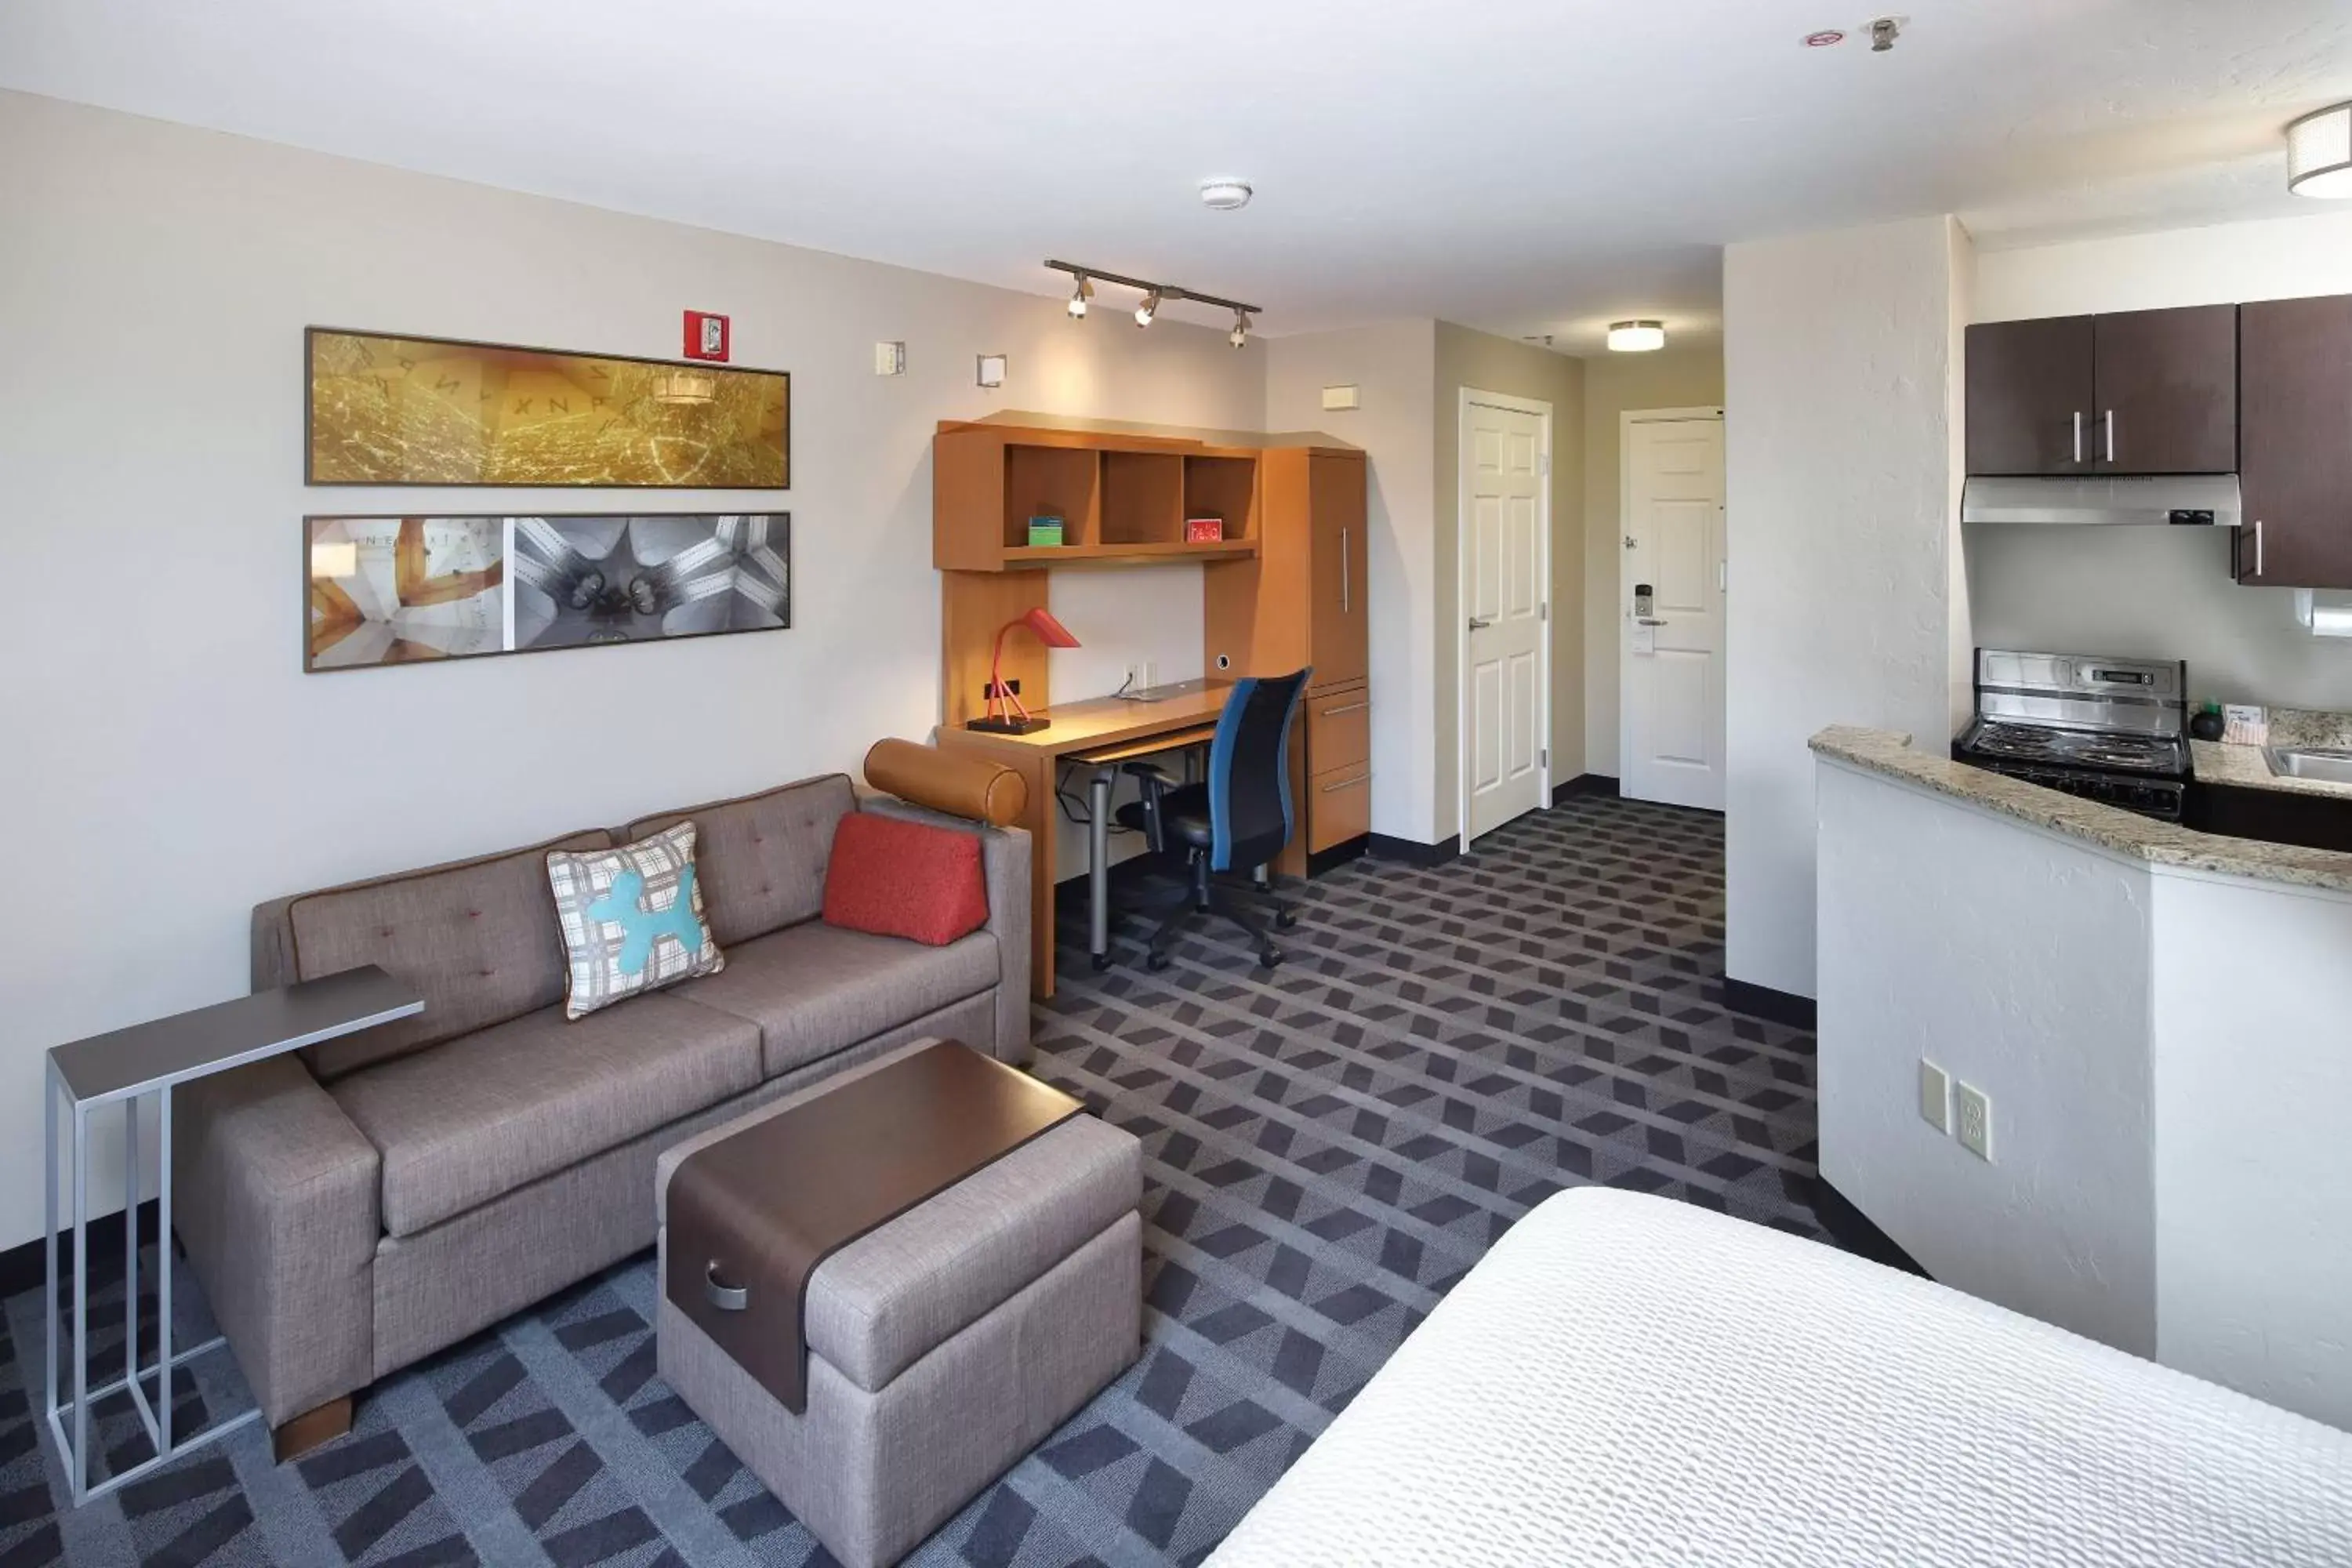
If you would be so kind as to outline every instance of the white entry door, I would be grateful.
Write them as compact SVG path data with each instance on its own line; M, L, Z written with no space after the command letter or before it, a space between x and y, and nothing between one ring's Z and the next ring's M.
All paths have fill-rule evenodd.
M1625 540L1621 580L1622 756L1621 793L1627 797L1718 810L1725 805L1725 481L1723 426L1719 411L1694 417L1624 416L1622 455Z
M1549 740L1548 642L1549 411L1548 405L1465 390L1462 416L1462 560L1465 847L1475 837L1547 803Z

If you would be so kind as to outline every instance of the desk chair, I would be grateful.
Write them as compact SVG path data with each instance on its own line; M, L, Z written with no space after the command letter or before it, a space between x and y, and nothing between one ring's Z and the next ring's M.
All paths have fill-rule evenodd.
M1185 899L1161 921L1150 940L1147 963L1154 971L1167 966L1172 934L1197 914L1217 913L1243 929L1257 942L1259 963L1271 967L1282 959L1263 921L1226 895L1243 890L1271 904L1275 928L1294 927L1296 917L1257 879L1287 842L1295 826L1288 765L1290 731L1310 671L1283 677L1244 679L1234 684L1216 725L1204 783L1184 785L1154 763L1129 763L1125 771L1141 781L1142 798L1118 809L1118 821L1144 832L1150 848L1160 853L1181 844L1188 860L1192 885ZM1254 879L1243 885L1215 883L1214 875L1246 870Z

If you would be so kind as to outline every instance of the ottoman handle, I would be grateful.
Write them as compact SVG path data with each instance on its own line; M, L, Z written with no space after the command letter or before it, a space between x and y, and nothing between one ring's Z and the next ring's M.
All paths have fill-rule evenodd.
M712 1307L724 1311L741 1311L747 1310L749 1303L749 1287L737 1287L722 1284L718 1275L719 1262L713 1259L705 1266L705 1298Z

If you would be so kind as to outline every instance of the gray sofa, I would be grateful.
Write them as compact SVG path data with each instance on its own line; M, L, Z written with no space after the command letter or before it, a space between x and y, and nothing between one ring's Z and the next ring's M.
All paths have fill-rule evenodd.
M1029 1058L1030 847L1026 834L928 811L834 775L475 859L271 900L254 910L252 967L257 990L374 963L417 988L427 1004L419 1016L189 1085L177 1091L175 1230L284 1454L341 1430L352 1392L654 1242L656 1156L681 1139L919 1037L953 1037L1017 1065ZM689 816L698 825L697 857L707 916L727 961L724 971L565 1021L565 963L543 864L545 851L627 843ZM835 929L818 921L834 829L845 813L885 812L980 834L991 916L985 928L942 948Z

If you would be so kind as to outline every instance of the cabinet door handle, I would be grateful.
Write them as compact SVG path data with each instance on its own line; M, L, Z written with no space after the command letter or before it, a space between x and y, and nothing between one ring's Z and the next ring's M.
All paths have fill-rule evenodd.
M1333 718L1366 710L1369 706L1369 700L1365 700L1346 705L1324 709L1318 716L1327 719Z
M2116 421L2114 410L2108 408L2104 415L2105 461L2111 464L2116 461Z
M1331 793L1361 785L1368 782L1369 774L1368 771L1352 778L1326 784L1321 787L1321 793Z
M2083 440L2083 431L2084 416L2082 411L2077 410L2073 413L2073 462L2079 464L2084 461Z
M1351 538L1351 529L1343 526L1340 535L1340 607L1343 615L1351 613L1351 591L1349 560Z
M2264 574L2263 557L2263 521L2258 517L2254 522L2254 539L2256 558L2253 574L2258 579Z

